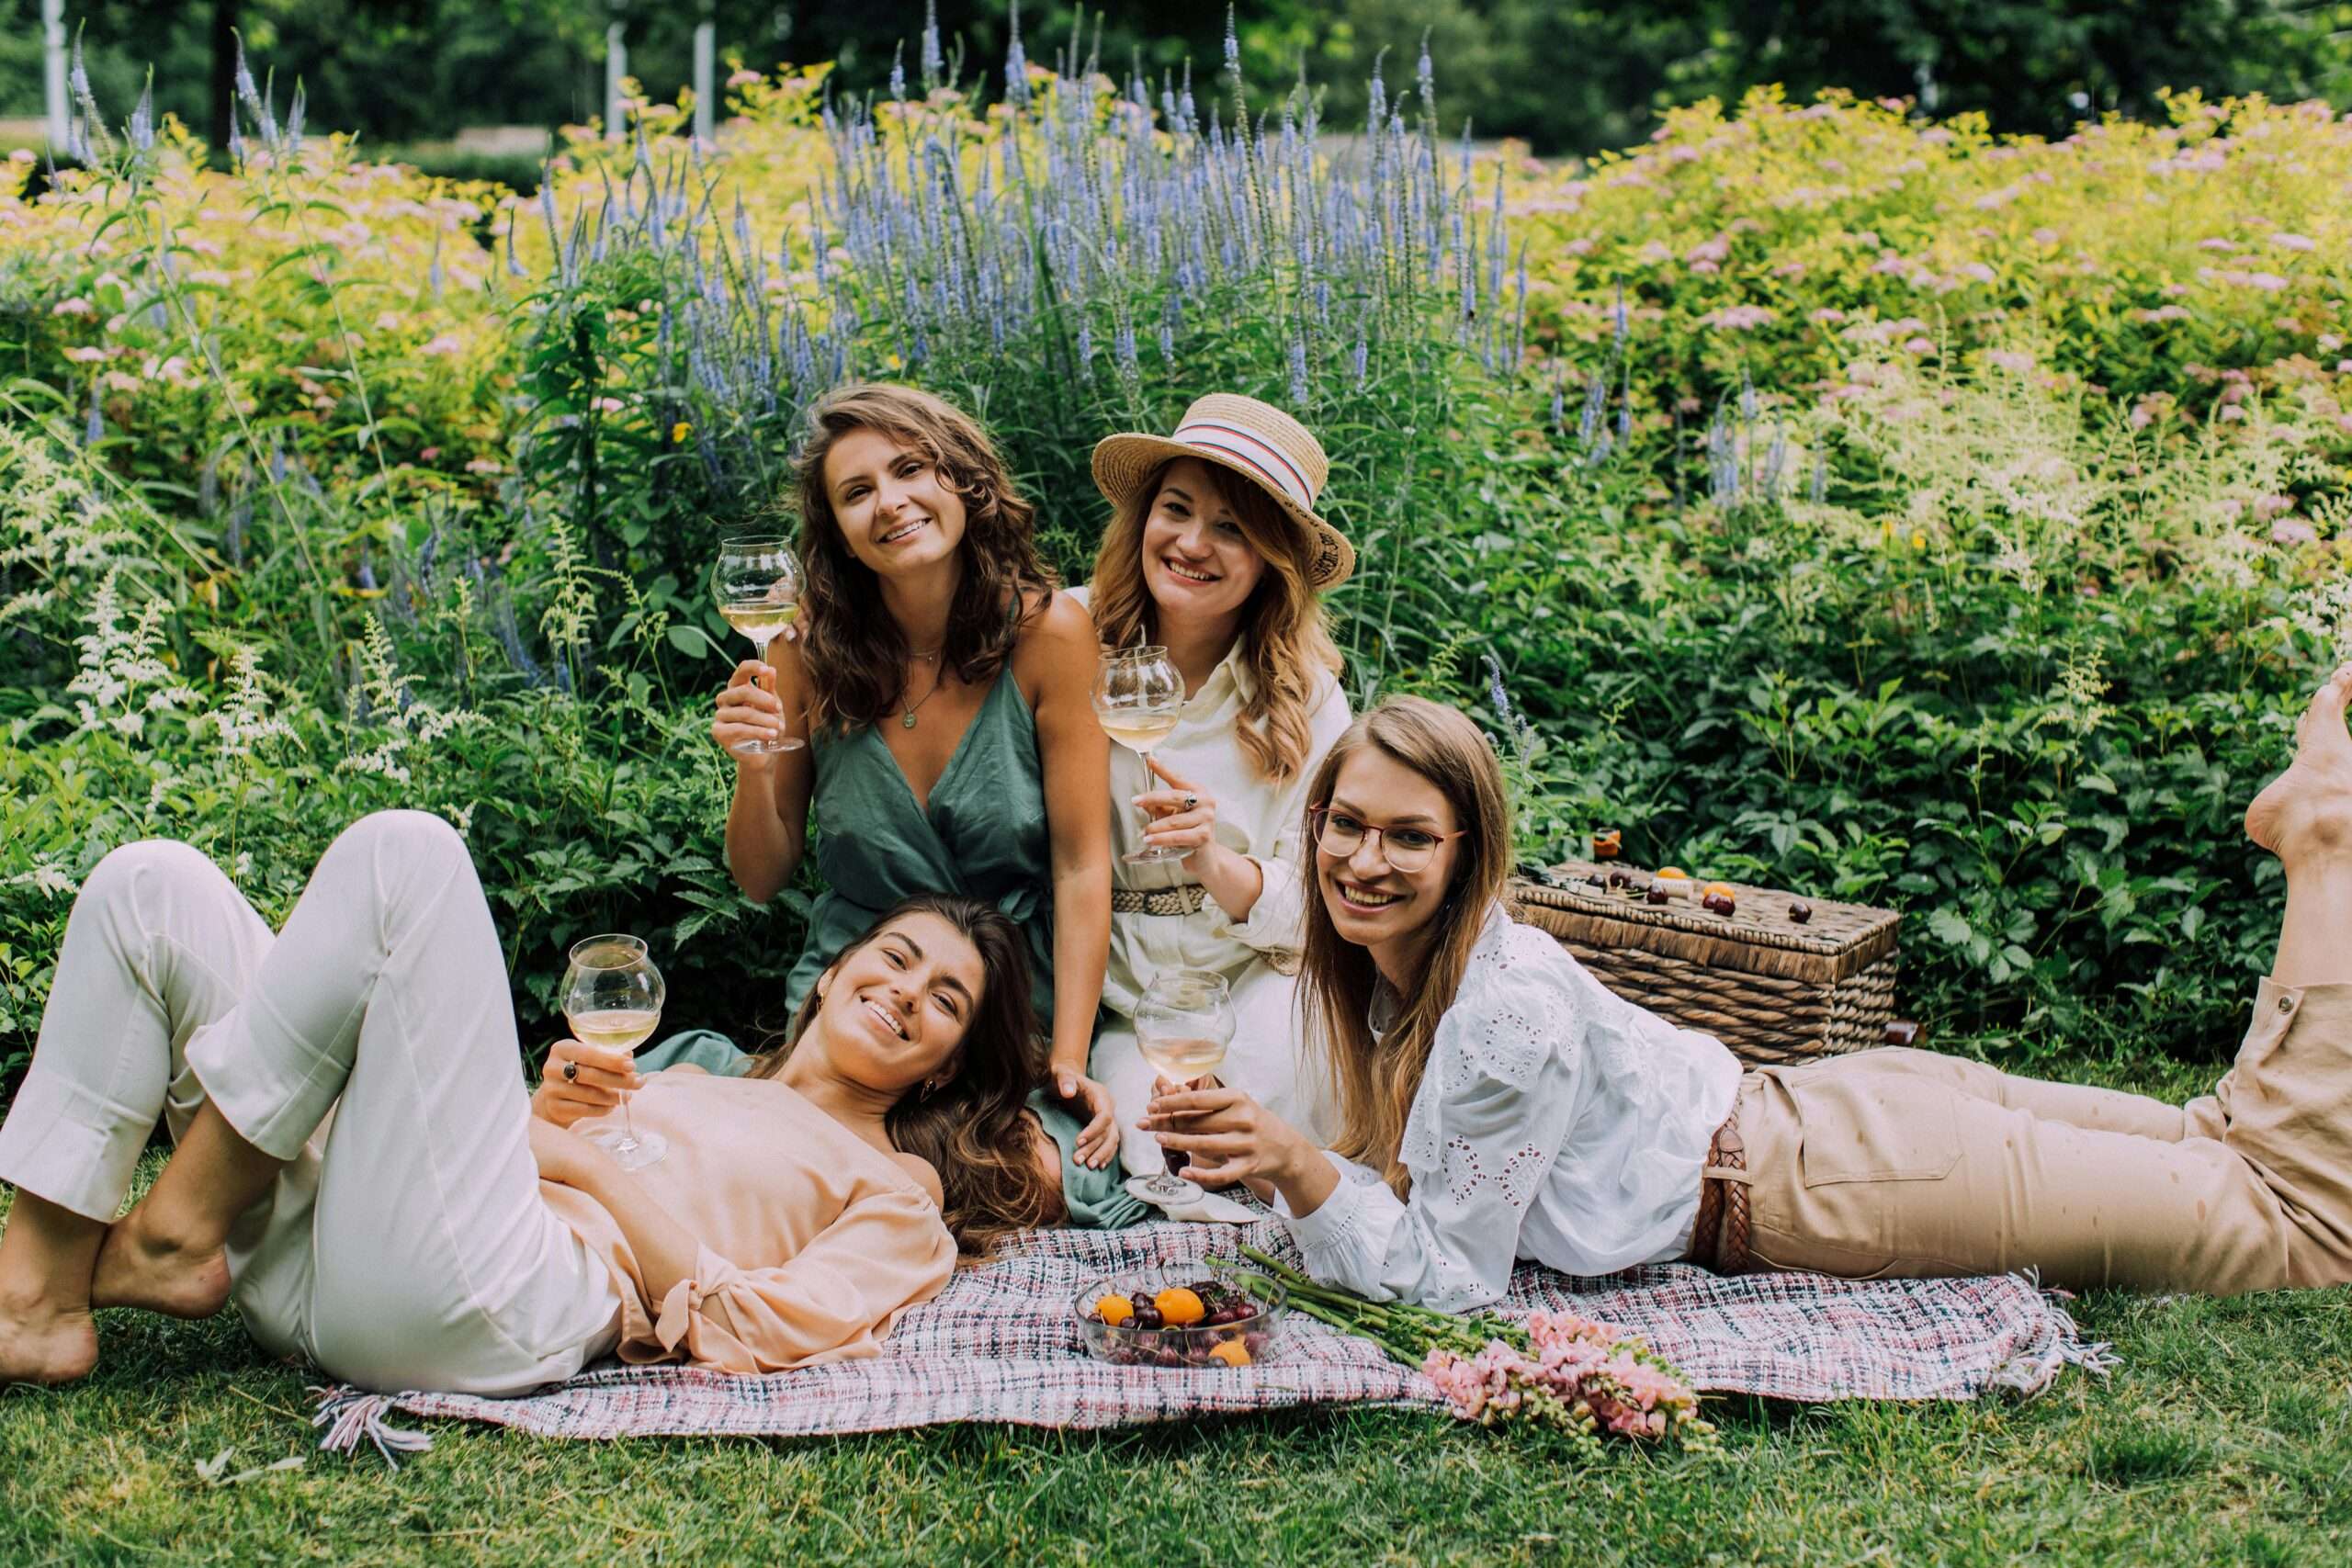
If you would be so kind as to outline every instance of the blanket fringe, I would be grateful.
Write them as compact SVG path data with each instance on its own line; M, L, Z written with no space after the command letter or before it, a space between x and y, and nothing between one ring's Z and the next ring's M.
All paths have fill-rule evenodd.
M1987 1385L2009 1390L2023 1397L2032 1397L2048 1388L2064 1367L2072 1365L2103 1377L2120 1363L2109 1342L2086 1341L2064 1303L2074 1299L2072 1292L2041 1285L2038 1269L2027 1269L2010 1276L2037 1292L2051 1321L2044 1335L2038 1342L1992 1371Z
M387 1419L395 1404L394 1396L366 1393L345 1384L333 1387L310 1387L308 1393L321 1406L311 1421L314 1427L327 1428L319 1445L322 1451L356 1453L363 1440L371 1444L392 1471L400 1469L399 1454L426 1452L435 1445L431 1434L419 1429L394 1427Z

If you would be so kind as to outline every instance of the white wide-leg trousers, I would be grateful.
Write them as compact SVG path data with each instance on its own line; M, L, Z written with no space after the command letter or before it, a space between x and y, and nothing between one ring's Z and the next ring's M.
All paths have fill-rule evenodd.
M611 1274L541 1200L506 976L490 912L461 838L438 817L400 810L369 816L343 833L322 859L283 931L276 938L217 866L185 843L156 840L118 849L96 869L74 907L29 1074L0 1129L0 1179L99 1222L116 1216L159 1114L176 1141L208 1097L245 1140L288 1164L266 1197L239 1219L228 1249L236 1304L254 1336L275 1353L306 1356L335 1377L371 1388L509 1393L568 1376L616 1342L620 1298Z

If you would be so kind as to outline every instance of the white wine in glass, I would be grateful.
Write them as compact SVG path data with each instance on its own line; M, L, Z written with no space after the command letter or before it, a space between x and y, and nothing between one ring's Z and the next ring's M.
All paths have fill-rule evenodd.
M1210 1074L1223 1064L1235 1027L1227 982L1213 971L1172 968L1157 973L1139 999L1133 1018L1141 1055L1166 1078L1182 1086ZM1125 1185L1131 1194L1164 1208L1193 1202L1204 1195L1200 1185L1166 1169L1155 1176L1132 1178Z
M563 1010L577 1040L600 1049L633 1053L657 1028L665 995L664 983L643 942L633 936L608 932L573 944L561 992ZM627 1098L622 1099L623 1127L617 1136L608 1130L590 1134L591 1140L610 1150L624 1169L638 1170L663 1159L668 1147L660 1134L635 1134Z
M1110 738L1145 758L1174 730L1182 716L1185 700L1183 682L1164 647L1148 646L1103 653L1091 697L1098 721ZM1125 863L1148 863L1184 858L1184 852L1151 846L1123 856Z
M789 541L778 536L723 537L712 577L713 592L721 617L752 642L759 660L766 664L768 645L795 623L798 615L802 574ZM786 733L771 740L748 740L732 743L730 749L742 755L755 755L801 749L805 742ZM763 689L774 690L763 676Z

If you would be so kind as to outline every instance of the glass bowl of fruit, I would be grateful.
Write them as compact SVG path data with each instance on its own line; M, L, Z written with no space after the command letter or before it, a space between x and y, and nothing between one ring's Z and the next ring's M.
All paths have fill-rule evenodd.
M1114 1364L1191 1368L1243 1368L1265 1358L1287 1299L1280 1282L1266 1275L1225 1264L1193 1263L1102 1277L1088 1282L1074 1297L1073 1309L1082 1343L1093 1357Z

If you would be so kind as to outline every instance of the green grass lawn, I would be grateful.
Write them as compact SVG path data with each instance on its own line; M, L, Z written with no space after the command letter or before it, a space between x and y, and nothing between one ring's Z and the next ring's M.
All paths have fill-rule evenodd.
M0 1395L0 1562L172 1561L678 1560L1222 1563L1273 1559L1314 1562L2000 1562L2339 1563L2352 1557L2352 1326L2345 1291L2230 1301L2097 1295L2076 1304L2086 1333L2114 1342L2121 1366L2104 1380L2070 1370L2040 1399L1958 1405L1792 1407L1743 1398L1710 1403L1726 1453L1713 1464L1613 1449L1599 1464L1579 1464L1564 1447L1401 1412L1324 1411L1092 1434L975 1427L832 1439L661 1439L566 1445L468 1425L433 1422L437 1446L393 1475L378 1460L315 1454L300 1373L268 1364L229 1316L194 1325L113 1313L102 1317L102 1370L74 1390ZM2207 1070L2103 1071L2075 1064L2083 1076L2192 1093ZM232 1472L301 1455L302 1468L216 1488L196 1468L225 1448Z

